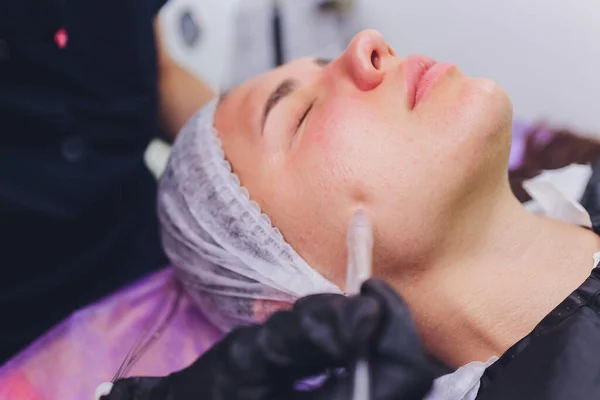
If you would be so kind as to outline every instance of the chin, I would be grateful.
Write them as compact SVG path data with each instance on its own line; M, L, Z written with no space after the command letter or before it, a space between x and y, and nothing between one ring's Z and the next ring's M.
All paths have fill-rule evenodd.
M486 79L473 79L468 91L471 118L475 132L479 135L495 137L499 136L510 135L512 130L513 110L513 105L511 100L505 90L496 82Z
M455 121L458 127L458 136L455 141L456 145L453 149L454 160L463 160L462 171L462 176L472 176L467 181L479 184L481 177L491 170L505 172L507 167L510 145L512 134L512 103L504 89L495 82L485 79L469 79L462 88L460 109L456 109ZM464 157L465 153L472 156Z

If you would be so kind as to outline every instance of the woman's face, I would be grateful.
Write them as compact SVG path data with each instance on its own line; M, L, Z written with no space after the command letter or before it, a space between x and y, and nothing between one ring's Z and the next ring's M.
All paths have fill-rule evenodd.
M243 184L284 235L286 239L310 264L336 283L343 286L346 259L345 238L348 221L357 208L361 205L371 217L375 232L375 271L385 275L384 269L404 257L417 258L437 241L462 208L487 195L491 187L503 185L510 146L511 104L503 90L495 82L467 77L451 64L438 63L422 55L399 59L377 31L366 31L357 35L339 58L328 63L312 59L297 60L249 81L232 90L222 101L215 116L215 123L228 159Z

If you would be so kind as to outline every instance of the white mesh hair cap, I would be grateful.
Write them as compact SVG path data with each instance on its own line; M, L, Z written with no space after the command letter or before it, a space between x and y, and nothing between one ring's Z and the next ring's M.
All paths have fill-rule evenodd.
M298 298L309 294L327 292L342 293L340 289L308 265L284 239L282 235L242 186L225 157L213 120L217 104L216 98L192 117L181 130L173 147L167 167L159 182L158 206L163 246L185 288L193 300L210 321L225 332L238 325L256 322L263 317L260 310L273 302L291 303Z

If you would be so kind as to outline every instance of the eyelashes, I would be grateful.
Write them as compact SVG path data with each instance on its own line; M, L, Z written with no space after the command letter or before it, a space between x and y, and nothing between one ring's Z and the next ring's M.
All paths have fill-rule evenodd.
M314 103L311 103L310 105L303 114L299 120L297 125L297 129L296 130L300 127L308 115L311 110L312 110Z

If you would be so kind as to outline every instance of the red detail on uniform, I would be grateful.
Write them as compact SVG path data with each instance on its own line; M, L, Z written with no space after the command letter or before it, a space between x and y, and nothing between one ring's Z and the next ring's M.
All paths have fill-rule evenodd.
M68 36L67 32L64 28L60 28L56 33L54 37L56 43L60 49L62 49L66 47L68 40Z

